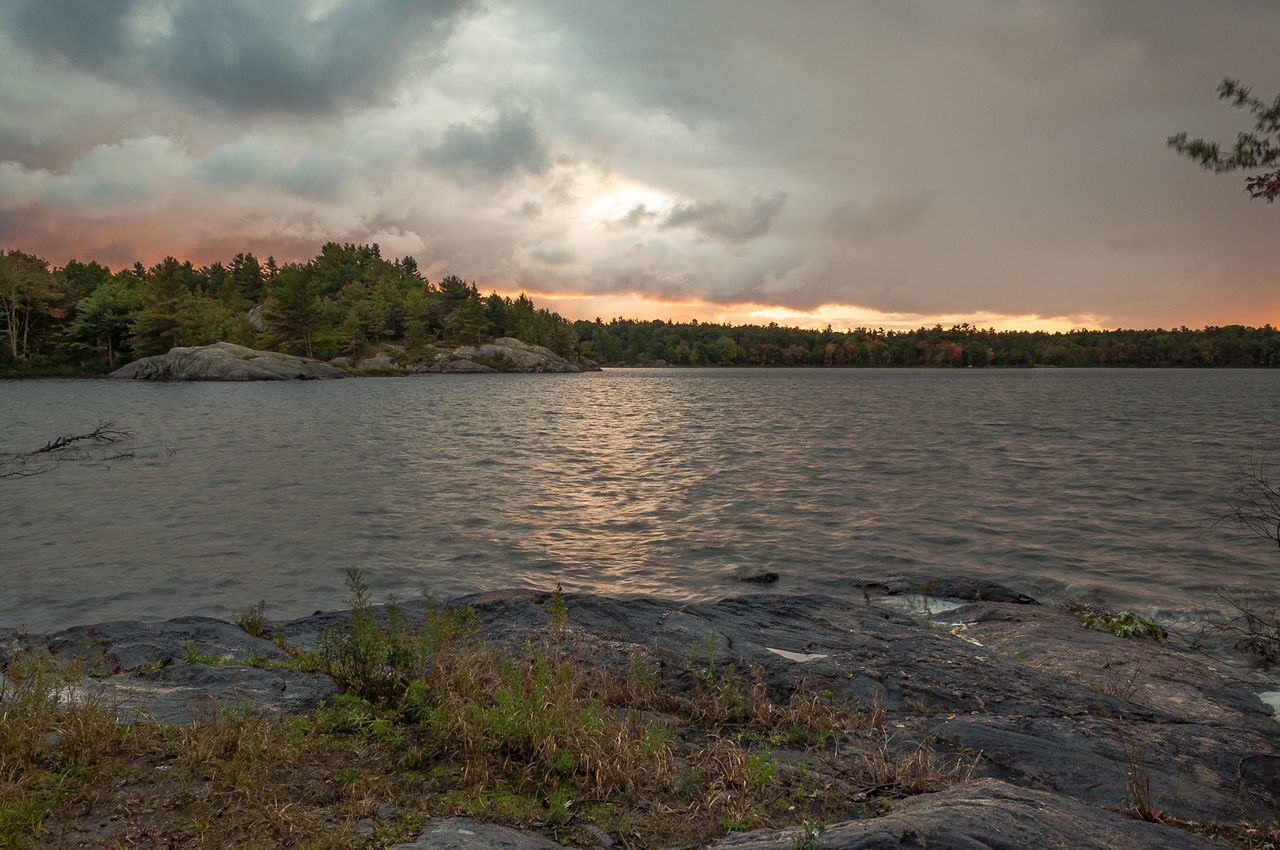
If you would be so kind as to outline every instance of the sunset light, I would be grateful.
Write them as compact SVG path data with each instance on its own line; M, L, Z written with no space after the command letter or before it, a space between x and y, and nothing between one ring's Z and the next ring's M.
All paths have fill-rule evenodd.
M313 850L961 847L1197 850L1280 845L1280 365L1280 0L908 0L640 2L569 0L0 0L0 848L139 847Z
M1067 331L1079 328L1100 327L1099 318L1091 316L1064 317L1012 316L984 313L962 315L894 314L861 308L855 305L827 305L812 311L802 311L753 303L725 305L696 300L659 300L632 293L601 295L541 292L525 292L538 303L572 320L610 319L616 317L683 322L694 321L736 325L773 323L788 327L819 329L829 326L837 331L858 328L882 328L888 330L908 330L937 325L948 327L962 324L999 330L1028 330ZM515 297L519 292L500 292L505 297Z

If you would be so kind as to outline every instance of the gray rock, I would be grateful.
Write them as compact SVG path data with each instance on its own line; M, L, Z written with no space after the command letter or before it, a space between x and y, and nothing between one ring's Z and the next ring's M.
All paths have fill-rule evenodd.
M356 366L357 371L395 371L406 372L411 370L396 363L388 353L384 352L378 352L375 356L363 359Z
M459 346L451 352L441 353L429 371L452 372L478 372L575 373L592 369L566 360L544 347L527 344L515 338L501 337L490 343L470 346ZM489 368L474 368L481 365ZM600 368L593 364L596 371Z
M60 661L79 661L88 673L101 675L162 667L182 661L190 654L227 662L234 660L268 662L285 662L290 657L271 641L251 635L231 623L212 618L192 616L157 622L123 621L73 627L47 635L27 636L21 640L16 648L46 650Z
M308 714L315 711L322 701L337 694L340 690L329 676L286 669L237 666L211 666L200 663L182 663L150 671L120 674L103 678L81 680L75 688L80 694L103 700L114 707L117 717L126 722L142 719L164 725L185 725L210 718L219 711L248 712L273 716Z
M270 641L250 635L231 623L204 617L186 617L160 622L123 621L70 628L53 634L15 637L0 648L0 666L19 651L44 650L61 662L79 666L84 675L74 686L77 694L112 704L121 720L149 719L164 724L185 724L207 716L212 709L224 707L270 714L304 714L315 710L320 701L337 693L336 684L327 676L268 666L288 661L290 656Z
M1269 818L1280 804L1280 727L1251 687L1215 670L1181 647L1085 629L1073 615L998 587L959 579L935 582L952 601L969 601L942 613L910 615L899 603L919 591L911 580L891 577L851 583L877 591L860 602L762 592L710 602L684 604L655 598L616 599L566 594L568 625L559 638L603 664L626 670L633 653L643 653L672 690L693 686L689 663L733 667L762 682L776 701L803 687L832 691L860 704L878 700L905 746L913 739L933 742L942 754L973 759L975 778L945 792L896 801L887 817L834 826L822 838L824 847L1214 847L1192 834L1124 817L1127 774L1138 770L1149 777L1153 806L1173 817L1234 823L1243 815ZM0 663L13 651L34 648L85 661L99 676L78 682L81 692L116 700L122 717L144 713L166 723L185 723L219 703L271 712L307 712L336 688L326 677L264 667L185 664L186 643L203 655L275 658L278 648L218 620L182 618L162 623L113 623L33 637L0 632ZM517 650L546 639L553 595L547 592L511 591L469 595L451 603L475 609L486 641ZM551 847L539 836L443 818L404 848ZM293 644L308 647L345 614L332 611L273 626ZM729 836L716 847L792 847L796 833L785 830ZM422 602L403 606L411 623L427 616Z
M394 845L390 850L562 850L566 847L534 833L521 831L459 817L433 819L425 830L410 842Z
M655 653L668 687L687 687L693 682L686 664L691 655L722 670L731 664L764 682L775 699L784 700L802 684L843 694L856 702L880 701L893 722L920 730L952 752L978 753L977 774L1072 797L1088 804L1117 809L1126 806L1126 777L1135 754L1146 764L1155 806L1178 817L1235 821L1243 810L1265 818L1280 801L1265 769L1280 753L1280 735L1268 708L1248 685L1217 674L1198 657L1150 640L1128 640L1084 628L1072 615L1053 607L1022 603L978 601L930 618L910 616L880 602L844 603L827 598L761 595L682 605L656 600L567 596L569 621L582 640L623 662L637 649ZM512 592L475 595L459 601L475 607L491 637L516 648L537 637L548 621L549 593ZM1133 690L1124 697L1125 681L1136 671ZM988 587L980 595L1005 595Z
M328 364L296 356L260 351L225 342L206 346L173 348L168 353L139 359L109 374L109 378L165 381L170 380L209 381L303 380L351 377L348 373Z
M861 850L928 847L932 850L1021 850L1025 848L1069 848L1073 850L1111 850L1115 848L1159 847L1168 850L1205 850L1222 846L1207 839L1173 827L1141 821L1115 812L1088 806L1061 795L1014 786L986 778L957 786L945 792L921 795L895 803L891 812L881 818L835 824L819 836L824 850ZM710 846L716 850L777 850L794 846L798 828L783 830L762 830L731 835Z
M250 309L246 314L246 318L249 324L256 333L264 333L272 329L268 326L263 317L264 306L260 304Z
M462 358L458 359L446 359L437 370L442 373L471 373L475 374L496 373L498 370L491 366L475 362L469 359Z

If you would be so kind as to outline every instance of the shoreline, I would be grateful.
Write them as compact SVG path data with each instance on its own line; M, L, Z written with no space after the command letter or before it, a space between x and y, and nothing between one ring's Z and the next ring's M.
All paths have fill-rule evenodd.
M469 612L485 645L514 659L540 646L620 678L639 654L650 659L666 693L683 700L701 688L698 670L739 670L748 691L779 706L799 692L825 694L863 713L878 705L885 745L898 752L926 744L935 757L971 763L971 774L942 788L889 793L888 814L939 840L976 840L997 821L1045 846L1080 829L1110 841L1134 842L1129 825L1155 831L1140 838L1173 846L1209 846L1186 824L1237 824L1241 806L1264 821L1280 812L1280 722L1247 684L1208 665L1184 647L1086 628L1076 616L988 582L955 579L934 593L957 604L948 610L912 615L888 603L900 593L850 603L806 595L742 594L714 602L681 604L659 599L513 591L472 594L453 600L448 609ZM12 631L4 638L6 664L20 647L97 664L97 675L76 680L80 692L111 698L119 711L144 711L159 722L206 724L191 709L239 702L262 715L309 717L343 690L327 672L291 668L290 652L314 652L351 614L329 611L278 624L255 621L275 643L222 620L191 617L156 623L101 624L19 639ZM854 768L812 742L801 747L767 735L741 744L757 758L767 749L780 777L804 762L826 764L835 789ZM800 818L791 825L760 823L768 831L748 840L750 820L733 823L723 847L766 847L793 834ZM1162 823L1146 823L1121 813L1135 810L1131 783L1137 753L1150 788L1146 806ZM402 606L405 628L420 629L440 621L444 609L413 603ZM857 833L881 822L850 803L830 830ZM472 805L478 819L535 828L536 821ZM592 821L571 819L563 836L589 847ZM708 735L686 717L677 721L677 737ZM839 746L857 753L867 741L854 735ZM371 622L387 616L387 608L368 605ZM1033 809L1064 821L1036 819Z

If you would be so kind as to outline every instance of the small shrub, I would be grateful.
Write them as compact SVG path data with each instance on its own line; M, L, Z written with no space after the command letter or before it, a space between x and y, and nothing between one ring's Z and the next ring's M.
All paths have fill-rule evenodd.
M1103 672L1104 676L1101 688L1102 692L1110 696L1129 701L1137 689L1137 681L1141 671L1141 665L1136 665L1127 677L1118 671L1116 663L1108 659L1103 666Z
M1127 748L1126 795L1130 813L1136 818L1150 822L1161 822L1164 813L1155 807L1151 789L1150 774L1146 766L1144 754L1134 744Z
M269 625L265 617L265 600L259 600L259 602L237 615L236 622L241 629L252 636L263 637L269 635Z
M760 791L766 790L773 782L778 770L778 763L766 746L761 752L754 754L747 760L745 769L747 787Z
M1262 663L1268 665L1280 662L1280 608L1273 606L1267 607L1244 595L1233 595L1222 593L1220 597L1236 613L1224 622L1216 626L1217 630L1233 637L1232 646L1237 650L1249 654Z
M318 656L323 667L340 685L365 697L376 699L392 698L402 689L408 677L412 651L405 629L406 617L393 598L387 603L385 623L381 622L371 600L369 587L359 568L349 568L347 572L349 616L320 635L318 643Z
M564 630L568 622L567 605L563 595L561 587L558 583L550 599L548 618L549 624L554 631Z
M822 823L804 819L793 839L792 850L820 850L823 846L822 835L826 828Z
M1088 603L1079 603L1073 596L1063 607L1078 618L1087 628L1106 631L1123 638L1150 637L1161 643L1168 637L1165 630L1153 621L1128 610L1113 613L1108 610L1095 609Z

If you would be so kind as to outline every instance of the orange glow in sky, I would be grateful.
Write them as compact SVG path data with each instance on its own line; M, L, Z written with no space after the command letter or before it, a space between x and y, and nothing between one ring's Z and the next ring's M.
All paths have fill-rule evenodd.
M537 307L551 310L570 320L609 320L616 317L640 320L691 321L739 325L766 325L773 323L786 327L821 329L829 325L838 332L860 327L893 330L910 330L937 325L949 327L967 322L972 326L1007 331L1064 331L1102 327L1097 318L1092 316L1052 317L987 313L959 315L888 313L851 305L828 305L809 311L753 303L728 305L699 300L667 301L647 298L633 293L601 295L570 293L525 292ZM498 292L514 299L519 293Z

